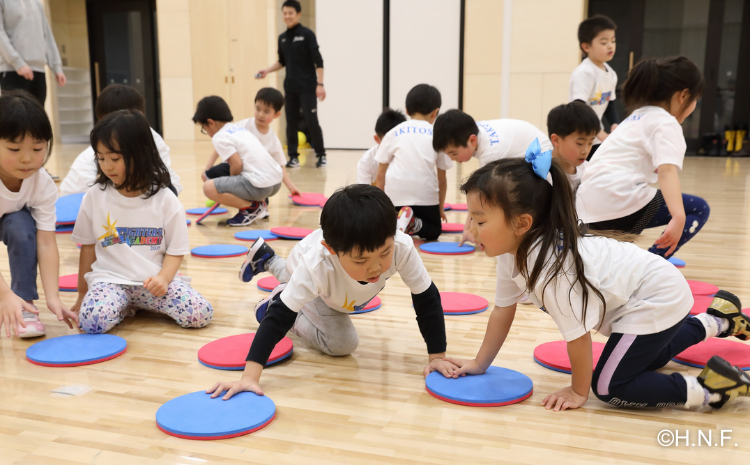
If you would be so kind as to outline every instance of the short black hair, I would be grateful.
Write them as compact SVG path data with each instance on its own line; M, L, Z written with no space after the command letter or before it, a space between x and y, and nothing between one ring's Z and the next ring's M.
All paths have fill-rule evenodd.
M297 13L300 13L302 8L300 2L296 0L286 0L282 5L282 9L285 7L291 7L295 9Z
M4 90L0 96L0 139L16 142L20 142L24 137L29 136L34 140L47 142L47 153L44 160L45 164L51 153L53 142L53 134L50 121L42 105L32 94L23 90Z
M383 246L388 238L393 237L396 233L397 213L391 200L380 188L365 184L352 184L336 191L326 202L320 218L320 223L326 243L337 253L346 254L352 252L372 252Z
M591 44L598 34L606 30L611 30L616 31L617 27L615 23L608 17L604 15L596 15L586 19L580 23L578 30L578 35L579 45L583 51L582 46L584 43Z
M565 137L576 132L588 135L596 135L601 129L601 124L599 118L590 106L579 100L557 106L550 111L547 118L547 126L549 135L555 134L560 137Z
M162 160L154 141L148 122L143 114L136 110L119 110L109 114L99 121L91 132L90 142L96 154L100 144L110 151L121 155L124 159L126 178L118 188L132 191L143 190L146 198L153 196L161 189L168 188L171 182L169 171ZM111 180L106 176L97 161L97 176L96 183L101 185L104 190L109 186L114 186Z
M459 147L466 147L470 136L479 134L479 129L474 119L466 113L457 109L452 109L437 117L433 127L433 140L432 138L433 149L437 152L443 152L448 146Z
M219 96L208 96L201 99L198 103L195 114L192 119L193 123L207 124L209 118L217 122L230 122L234 120L230 109L227 103Z
M255 97L255 102L259 101L273 107L275 112L279 112L283 108L285 101L285 99L281 92L274 88L270 87L260 88Z
M408 114L413 115L417 113L428 115L436 109L440 108L442 104L441 95L439 91L436 87L426 84L418 84L409 91L406 97L405 107Z
M375 134L382 139L391 129L406 121L406 117L400 111L389 108L386 108L377 119L375 127Z
M136 110L145 114L146 108L145 98L138 90L133 87L120 84L110 84L102 90L96 100L95 109L96 119L103 119L107 114L120 110Z

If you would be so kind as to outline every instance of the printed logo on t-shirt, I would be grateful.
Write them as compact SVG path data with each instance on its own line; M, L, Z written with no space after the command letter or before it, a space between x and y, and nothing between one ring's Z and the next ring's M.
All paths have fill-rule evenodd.
M589 100L589 104L592 106L598 105L602 105L610 100L612 92L610 91L602 93L602 92L599 88L594 98Z
M432 136L433 134L432 128L408 126L398 128L397 133L396 131L395 137L404 134L419 134L428 135Z
M232 134L244 131L249 132L245 127L233 125L233 126L228 127L227 126L226 131L228 134Z
M632 122L640 120L644 115L645 114L635 114L628 117L624 120L623 119L623 123L628 122Z
M343 306L341 308L350 312L360 311L365 308L365 307L370 301L374 299L375 296L374 296L363 304L356 306L354 300L350 302L348 300L348 294L346 294L345 297L345 302Z
M477 122L477 126L484 130L488 135L490 142L490 146L494 146L500 142L495 129L483 122Z
M293 42L305 41L304 40L304 36L296 36L293 38Z
M116 227L117 221L111 222L109 212L107 218L107 225L102 225L106 232L97 239L104 248L118 244L126 244L129 246L152 246L152 249L160 247L163 240L163 228L122 227Z

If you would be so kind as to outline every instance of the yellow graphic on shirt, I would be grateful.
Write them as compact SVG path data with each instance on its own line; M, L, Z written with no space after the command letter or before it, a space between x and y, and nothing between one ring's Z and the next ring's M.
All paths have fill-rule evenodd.
M346 294L345 297L345 302L342 308L350 312L356 311L355 310L355 301L348 302L348 294Z
M597 91L593 99L589 99L589 105L593 106L598 105L602 105L610 101L613 92L602 92L601 88L597 86Z
M107 225L101 225L105 229L106 233L98 238L97 237L97 241L107 238L112 237L119 237L119 235L116 228L117 220L113 223L111 222L109 213L108 211L107 221Z

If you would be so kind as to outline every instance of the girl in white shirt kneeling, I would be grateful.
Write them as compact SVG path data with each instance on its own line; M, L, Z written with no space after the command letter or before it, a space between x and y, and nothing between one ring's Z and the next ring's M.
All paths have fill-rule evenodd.
M85 193L72 236L74 242L82 244L79 266L78 299L73 308L79 311L80 329L88 333L105 333L135 312L128 309L145 309L168 315L182 327L197 328L207 326L214 312L205 298L176 276L185 254L189 253L188 234L184 210L179 200L168 188L170 181L169 171L160 157L146 119L141 113L131 110L122 110L111 113L97 123L90 137L98 162L97 182Z
M515 315L517 302L525 295L552 317L566 341L572 368L572 385L544 397L542 403L547 409L562 410L581 407L587 402L590 387L600 400L619 407L720 406L739 395L748 395L750 377L718 356L712 357L699 377L656 371L685 349L710 337L734 336L744 340L750 337L750 319L740 311L740 300L726 291L719 291L706 314L688 317L693 300L687 283L678 270L667 261L632 244L605 237L588 235L579 227L569 180L560 165L546 153L526 155L531 162L517 158L498 160L474 172L461 188L467 195L472 232L479 247L489 256L498 256L496 301L482 345L475 360L448 360L461 367L457 374L481 374L489 367L507 337ZM592 329L610 337L592 376Z

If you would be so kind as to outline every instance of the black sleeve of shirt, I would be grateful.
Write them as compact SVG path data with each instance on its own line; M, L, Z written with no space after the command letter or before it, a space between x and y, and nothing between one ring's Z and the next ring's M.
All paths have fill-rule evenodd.
M610 125L615 124L619 125L621 121L614 106L612 102L610 102L607 107L603 114L604 118L605 116Z
M319 50L319 46L315 34L310 30L309 36L307 40L308 46L310 53L311 58L313 62L317 68L323 68L323 60Z
M298 314L287 307L280 298L278 293L275 299L269 306L266 316L262 321L257 331L246 359L246 361L253 361L260 364L265 367L270 356L277 343L282 339L293 326L296 320Z
M429 354L436 354L445 352L447 346L443 310L439 292L433 281L427 290L420 294L412 294L412 299L416 314L417 322L421 333L426 343Z
M281 44L281 37L279 37L278 42L278 60L282 67L285 66L285 60L282 47Z

